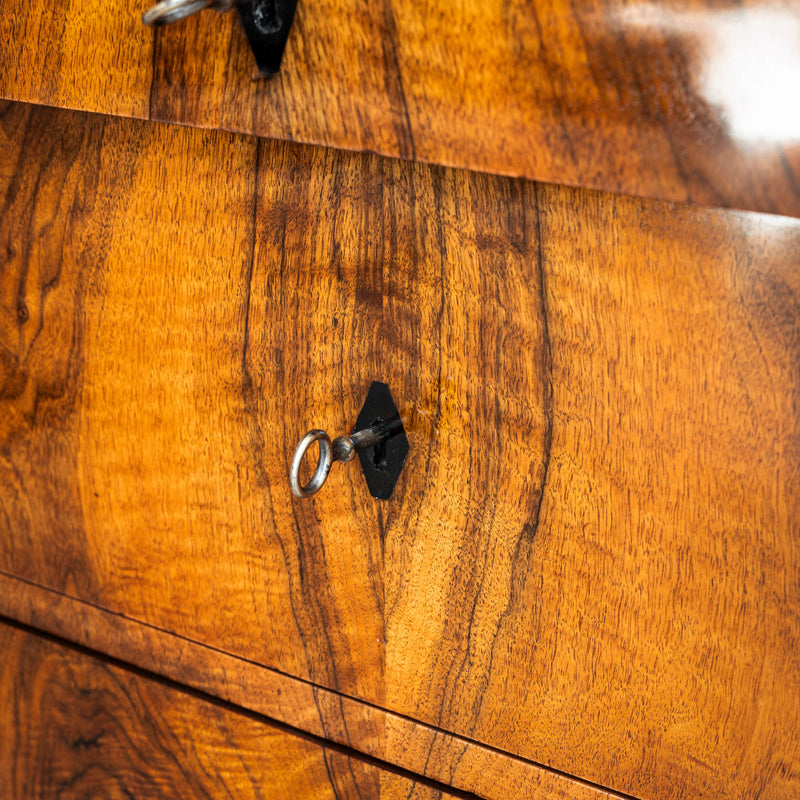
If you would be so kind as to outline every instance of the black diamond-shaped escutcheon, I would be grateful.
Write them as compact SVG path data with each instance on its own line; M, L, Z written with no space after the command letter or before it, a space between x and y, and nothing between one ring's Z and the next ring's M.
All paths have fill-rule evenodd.
M241 0L236 4L246 35L260 71L266 77L278 72L291 28L298 0Z
M397 408L387 384L377 381L372 383L353 430L353 434L374 426L385 426L386 437L376 445L360 450L358 454L370 494L377 499L389 500L402 471L409 449L409 443Z

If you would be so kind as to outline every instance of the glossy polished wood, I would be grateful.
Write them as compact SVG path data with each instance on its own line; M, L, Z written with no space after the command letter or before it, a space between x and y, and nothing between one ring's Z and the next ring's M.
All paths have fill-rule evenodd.
M383 628L380 548L366 520L360 528L330 514L318 525L307 508L291 507L283 453L273 430L263 433L265 420L283 431L284 416L263 417L259 403L281 401L277 395L260 399L247 358L256 182L269 168L258 169L257 140L15 106L1 119L6 138L0 181L5 202L2 215L4 376L0 417L3 565L14 573L293 674L380 703L382 699ZM316 411L313 399L296 395L295 420ZM274 352L258 350L258 365L275 368ZM333 429L345 423L331 417L319 420ZM360 304L360 320L367 324L367 304ZM43 530L59 539L54 548ZM320 397L330 386L318 383Z
M798 364L800 222L780 218L688 208L243 137L18 107L6 112L2 167L4 362L0 567L6 571L185 637L614 790L645 797L784 796L795 793L800 752L800 612ZM373 379L386 380L399 403L412 449L392 501L375 503L355 467L335 469L322 493L305 502L291 497L286 473L293 448L307 427L346 430Z
M574 185L682 201L800 215L800 116L795 99L800 72L798 2L711 3L700 0L630 3L619 0L456 3L346 0L300 4L280 75L272 80L259 79L237 15L204 14L154 32L141 24L140 16L151 0L97 0L89 7L42 0L5 0L0 21L0 97L240 131Z
M488 800L607 800L621 797L585 782L368 704L236 657L21 580L0 573L0 615L89 648L305 732L458 791L474 793Z
M262 721L50 641L0 622L0 784L5 800L40 800L97 797L253 798L280 797L314 800L353 798L416 798L420 800L447 800L451 795L282 730Z
M510 261L507 271L487 270L484 292L474 293L470 261L448 242L446 262L420 262L413 273L390 267L386 291L393 355L385 377L401 396L416 396L411 426L429 448L412 448L408 479L393 506L386 541L387 704L415 717L559 768L574 764L572 773L637 797L791 797L798 792L800 753L800 430L800 270L800 225L784 219L702 211L538 185L533 197L497 202L502 209L525 209L525 219L505 225L517 238L497 245ZM467 213L444 194L437 224L471 240ZM538 252L520 283L512 264L534 239ZM533 306L527 293L541 286L544 294ZM536 425L540 405L547 425Z

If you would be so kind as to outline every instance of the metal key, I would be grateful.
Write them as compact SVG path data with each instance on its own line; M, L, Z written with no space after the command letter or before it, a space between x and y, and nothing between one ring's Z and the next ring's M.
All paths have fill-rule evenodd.
M401 474L409 448L409 442L398 410L388 386L378 381L372 383L355 425L353 434L338 437L332 441L325 431L318 429L311 430L302 438L295 451L290 468L290 485L293 493L300 498L308 497L318 492L327 479L334 461L351 462L358 453L362 471L370 494L377 499L388 500ZM300 466L308 449L316 441L319 445L319 456L312 478L304 487L300 481Z
M311 496L317 492L325 482L332 467L333 462L338 461L347 463L353 460L357 452L377 445L403 430L400 418L396 417L388 422L382 421L350 435L339 436L331 442L329 435L324 430L314 429L305 434L298 445L293 458L290 471L290 482L293 493L300 498ZM319 459L311 480L304 487L300 483L300 465L308 449L315 441L319 443Z

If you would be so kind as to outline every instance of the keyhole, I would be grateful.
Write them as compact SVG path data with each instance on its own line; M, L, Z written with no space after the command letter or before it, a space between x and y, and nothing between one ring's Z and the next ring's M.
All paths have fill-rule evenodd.
M374 468L378 470L385 470L387 466L386 455L386 447L387 439L384 438L377 444L373 448L372 460ZM372 427L383 425L384 420L379 418L372 422Z
M275 0L261 0L254 3L252 7L253 21L260 33L267 35L274 34L279 32L283 24Z

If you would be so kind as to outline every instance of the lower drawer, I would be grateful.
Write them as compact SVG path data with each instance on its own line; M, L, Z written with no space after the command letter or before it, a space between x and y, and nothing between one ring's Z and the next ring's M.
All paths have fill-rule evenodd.
M249 715L39 636L0 621L0 794L5 800L47 798L203 798L415 798L419 800L453 797L432 787L296 735Z

